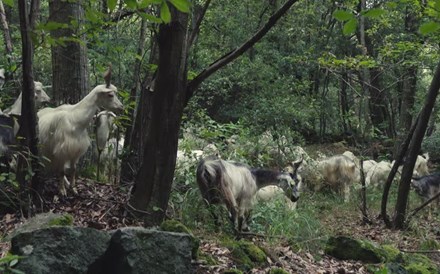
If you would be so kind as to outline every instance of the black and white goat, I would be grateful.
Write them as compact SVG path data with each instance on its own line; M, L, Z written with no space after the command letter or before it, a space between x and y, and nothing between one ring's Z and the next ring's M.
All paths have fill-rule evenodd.
M250 217L251 211L255 202L257 191L265 186L274 185L281 187L288 198L294 202L298 201L299 195L296 184L296 172L301 162L296 163L293 173L282 172L264 169L256 169L240 163L230 161L226 161L213 157L208 157L199 161L196 174L197 182L203 198L208 205L224 203L228 209L233 227L236 232L248 230L247 221ZM210 208L217 225L219 225L217 217Z
M50 163L47 164L47 169L59 174L59 190L62 195L67 196L65 184L70 184L74 192L76 192L75 181L76 166L79 159L87 150L90 145L90 138L87 129L95 114L101 108L117 112L123 111L123 106L116 95L117 89L114 85L110 84L110 77L108 74L106 78L106 84L97 86L86 96L79 102L73 105L65 104L55 108L44 108L38 112L39 124L39 137L42 155L49 159ZM66 179L67 169L70 169L70 180Z

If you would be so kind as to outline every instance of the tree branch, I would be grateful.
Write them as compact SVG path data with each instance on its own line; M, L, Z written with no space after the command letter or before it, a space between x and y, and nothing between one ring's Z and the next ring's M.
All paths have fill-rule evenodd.
M209 67L205 69L191 81L188 84L186 95L186 104L192 96L194 92L204 80L210 76L221 68L225 66L240 56L264 37L267 33L277 22L289 9L289 8L299 0L288 0L285 4L271 16L265 25L255 34L248 40L239 47L226 54L215 61Z
M433 201L439 197L440 197L440 192L438 192L432 197L426 201L421 205L415 209L408 215L407 220L408 220L415 215L422 209L432 202Z
M208 8L211 2L211 0L207 0L204 5L202 11L195 24L194 27L191 32L187 43L187 49L189 52L189 49L192 45L199 31L200 27L201 24Z

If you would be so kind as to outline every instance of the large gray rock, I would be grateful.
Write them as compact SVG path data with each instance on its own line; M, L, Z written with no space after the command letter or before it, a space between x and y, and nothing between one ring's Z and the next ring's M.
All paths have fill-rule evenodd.
M139 227L125 228L110 232L102 231L90 228L72 227L51 227L18 234L12 238L11 253L24 256L19 262L15 268L29 274L55 273L59 274L88 273L93 274L108 273L121 274L152 273L156 274L167 273L192 273L191 258L192 241L190 235L183 233L167 232L147 229Z
M93 264L88 273L93 274L107 273L142 274L150 273L154 274L169 273L177 273L179 274L192 273L191 266L191 255L192 243L190 235L182 233L166 232L154 230L150 230L138 227L125 228L115 231L112 237L110 245L103 257L94 264Z
M90 228L72 227L52 227L18 234L12 238L11 245L11 253L18 255L23 255L24 259L20 259L16 269L31 274L40 274L55 273L60 274L87 273L89 265L96 261L106 250L109 245L111 236L106 232Z

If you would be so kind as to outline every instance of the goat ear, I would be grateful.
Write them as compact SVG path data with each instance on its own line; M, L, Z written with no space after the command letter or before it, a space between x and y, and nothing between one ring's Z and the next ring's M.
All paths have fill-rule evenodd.
M110 63L109 66L107 70L104 74L103 77L105 81L106 85L106 88L109 88L111 83L112 66Z

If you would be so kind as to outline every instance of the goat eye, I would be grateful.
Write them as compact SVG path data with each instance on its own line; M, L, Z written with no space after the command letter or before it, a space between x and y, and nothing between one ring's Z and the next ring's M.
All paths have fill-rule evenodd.
M111 91L110 93L108 93L109 98L110 97L114 97L114 95Z

